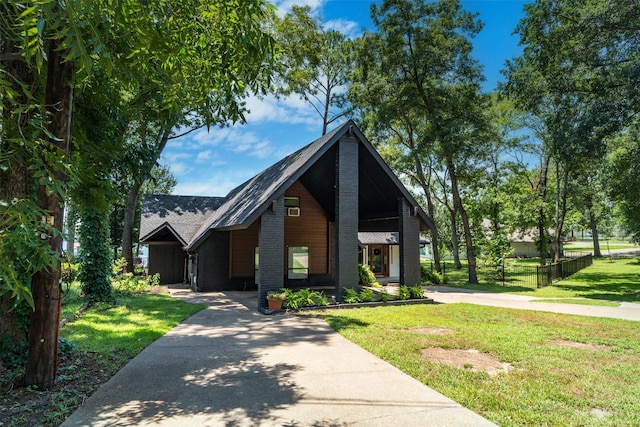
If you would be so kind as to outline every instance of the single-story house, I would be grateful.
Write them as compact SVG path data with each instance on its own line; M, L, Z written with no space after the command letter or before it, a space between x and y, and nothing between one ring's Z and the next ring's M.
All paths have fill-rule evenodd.
M540 249L538 243L539 237L538 228L531 228L526 230L517 230L510 234L507 237L512 249L511 257L522 258L533 258L540 257ZM552 251L553 238L551 232L548 238L548 243L549 257ZM561 241L560 245L563 246L563 242Z
M140 242L149 246L149 273L160 273L161 283L189 282L195 291L240 290L258 284L260 307L265 307L267 292L285 287L312 286L330 286L335 288L336 298L341 299L344 288L356 286L358 281L359 232L397 232L397 267L399 282L412 285L420 282L420 232L427 230L427 219L416 201L352 121L348 121L332 131L266 169L231 191L225 197L145 196L142 209Z

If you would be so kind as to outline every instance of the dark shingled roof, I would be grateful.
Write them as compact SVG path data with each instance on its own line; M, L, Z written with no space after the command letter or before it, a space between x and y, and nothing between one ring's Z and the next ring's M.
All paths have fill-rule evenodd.
M290 185L294 183L305 170L304 166L309 164L323 153L332 144L327 144L333 138L344 133L345 124L337 128L264 170L249 180L232 190L228 195L225 202L202 226L197 232L189 246L189 250L197 245L210 229L230 229L247 227L260 215L261 215L272 200L278 198Z
M353 121L349 120L325 135L283 159L232 190L224 197L150 196L155 198L145 198L143 209L141 229L141 241L148 241L161 232L169 231L181 241L187 250L193 250L204 240L210 230L230 230L247 228L271 206L271 202L277 199L331 148L345 134L353 135L371 155L373 162L381 167L380 171L392 182L392 187L409 200L414 207L418 205L403 185L393 173L357 127ZM418 211L422 224L427 223L423 212Z
M176 195L145 195L142 202L142 210L140 230L140 240L145 241L151 239L159 232L165 229L169 230L182 244L186 245L209 216L225 202L225 198L221 197L180 196Z

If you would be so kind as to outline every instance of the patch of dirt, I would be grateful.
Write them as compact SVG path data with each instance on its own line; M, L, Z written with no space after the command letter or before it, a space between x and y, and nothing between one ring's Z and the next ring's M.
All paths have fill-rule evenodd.
M422 357L426 360L432 362L443 363L460 369L464 369L476 372L484 371L491 376L495 376L501 373L507 373L514 368L510 363L502 362L495 357L486 353L482 353L475 349L469 349L465 350L459 349L445 349L438 347L430 347L422 350Z
M21 380L14 377L15 373L7 370L0 372L0 426L5 427L30 426L58 426L96 390L99 385L107 381L127 361L125 356L114 354L106 360L101 356L91 353L74 350L59 359L58 376L54 386L48 390L39 390L33 387L25 387Z
M583 349L596 350L605 350L610 348L609 346L605 345L593 344L583 343L567 340L560 339L556 339L551 341L552 344L564 347L579 348Z
M419 334L436 335L446 335L450 334L454 332L452 329L436 327L431 327L427 328L417 328L409 329L410 332L421 333Z

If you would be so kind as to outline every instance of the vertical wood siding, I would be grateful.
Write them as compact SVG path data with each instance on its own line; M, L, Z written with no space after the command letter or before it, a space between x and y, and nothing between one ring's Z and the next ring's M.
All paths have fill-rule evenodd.
M300 182L296 181L285 193L285 196L299 197L300 201L300 217L285 217L285 253L288 246L309 246L309 274L328 274L328 216L317 202ZM286 263L287 253L283 254Z
M297 181L286 192L284 196L299 197L300 203L300 217L285 217L285 250L282 256L285 267L287 260L287 246L309 246L309 274L325 274L329 273L328 240L328 216L317 202L301 183ZM259 220L245 230L235 230L231 232L230 278L254 276L254 251L258 244Z

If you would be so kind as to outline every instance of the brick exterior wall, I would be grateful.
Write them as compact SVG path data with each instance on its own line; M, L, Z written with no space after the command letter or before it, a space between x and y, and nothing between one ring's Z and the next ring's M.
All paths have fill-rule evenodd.
M259 292L258 299L258 307L267 308L266 296L269 291L274 290L278 290L283 287L284 271L284 218L285 220L284 195L275 202L275 212L269 207L261 217L259 236L259 267L260 275L258 287Z
M359 216L358 207L359 182L358 173L358 156L359 144L356 139L345 135L338 143L338 148L336 156L336 184L335 245L335 260L336 298L341 302L343 295L343 289L357 286L358 282L358 220Z
M211 232L206 240L198 250L198 258L196 283L198 291L210 291L229 290L228 280L229 276L229 232Z
M418 217L413 215L413 209L403 197L398 200L399 218L399 234L400 256L400 285L404 284L410 286L420 284L420 257L419 253L420 247L419 235L420 231L420 225Z

